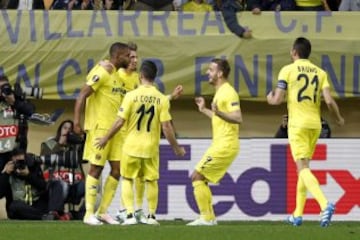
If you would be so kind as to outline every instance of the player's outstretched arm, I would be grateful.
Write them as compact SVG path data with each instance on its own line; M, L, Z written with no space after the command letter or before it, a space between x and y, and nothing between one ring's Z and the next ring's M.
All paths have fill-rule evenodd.
M181 85L177 85L174 89L172 93L168 95L169 100L175 100L177 99L182 95L183 91L183 86Z
M97 138L95 142L95 147L99 148L101 149L105 147L107 143L121 128L124 125L125 121L123 118L119 117L118 118L114 123L111 128L104 137L100 138Z

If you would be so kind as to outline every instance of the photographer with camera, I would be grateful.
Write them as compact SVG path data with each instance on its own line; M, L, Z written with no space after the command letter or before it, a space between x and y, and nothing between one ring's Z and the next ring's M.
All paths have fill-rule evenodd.
M59 194L50 193L47 189L47 185L41 168L41 162L37 156L25 152L23 149L17 148L11 152L11 160L7 162L5 166L2 170L2 173L6 179L10 187L12 195L12 201L9 205L7 212L8 218L12 219L27 220L41 220L45 214L49 212L49 210L53 211L57 211L56 199L59 198Z
M274 136L276 138L288 138L288 115L286 114L282 116L282 122ZM325 119L321 117L321 130L319 138L331 138L331 129L328 123Z
M0 169L3 169L4 167L11 158L11 151L18 145L24 149L26 149L27 144L27 140L26 136L27 132L27 124L24 119L32 115L35 109L32 104L24 100L23 95L16 94L9 83L8 76L0 74ZM12 202L12 197L10 185L9 185L7 176L2 173L0 175L0 198L6 197L6 209L8 213L10 203ZM19 91L19 87L17 87L17 92Z
M61 206L58 208L63 209L58 214L60 218L70 218L69 214L64 212L64 207L65 203L69 203L69 208L71 215L74 219L82 219L85 213L85 208L83 204L80 207L76 212L74 205L79 205L85 194L85 176L82 167L83 159L82 161L83 139L73 133L73 121L69 120L62 121L57 130L56 136L50 138L41 144L41 157L44 162L44 176L48 184L50 192L55 185L56 190L59 183L62 186L60 190L62 198L56 199ZM51 218L57 218L50 213L47 217Z

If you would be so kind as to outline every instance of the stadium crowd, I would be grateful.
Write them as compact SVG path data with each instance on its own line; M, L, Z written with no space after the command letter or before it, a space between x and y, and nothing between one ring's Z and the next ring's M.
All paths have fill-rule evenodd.
M32 10L38 9L53 10L125 10L148 11L179 11L202 12L217 11L221 12L224 20L229 30L239 37L247 39L252 38L252 31L247 27L243 27L239 22L236 13L242 11L250 11L257 16L263 11L352 11L356 11L360 10L360 0L267 0L155 0L65 0L16 0L12 1L6 0L0 0L0 8L5 9Z
M283 10L314 10L343 11L350 11L359 10L360 1L342 0L259 0L160 0L156 1L150 0L17 0L13 1L5 0L0 0L0 7L3 9L18 9L25 10L36 9L59 10L129 10L148 10L171 11L210 11L222 5L233 3L239 6L241 10L253 11L256 14L268 10L274 11Z

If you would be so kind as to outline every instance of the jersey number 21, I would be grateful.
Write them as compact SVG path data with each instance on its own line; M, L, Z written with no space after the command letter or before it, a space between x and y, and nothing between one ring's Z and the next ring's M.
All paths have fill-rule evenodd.
M308 75L304 74L299 74L297 80L300 81L304 81L304 84L299 91L297 97L298 102L300 102L304 100L313 100L314 103L316 103L317 99L317 92L319 83L318 76L316 75L313 77L311 81L310 80ZM309 96L305 94L306 89L307 89L312 86L314 86L313 96Z

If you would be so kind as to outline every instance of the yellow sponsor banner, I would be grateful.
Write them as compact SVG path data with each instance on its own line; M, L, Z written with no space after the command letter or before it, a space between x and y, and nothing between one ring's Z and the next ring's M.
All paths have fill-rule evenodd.
M359 79L360 75L360 32L356 24L360 19L360 12L263 12L259 17L248 12L239 13L238 18L241 24L252 29L254 38L250 40L244 40L237 37L228 30L220 13L150 12L120 11L10 11L2 10L0 14L0 73L8 75L12 83L20 82L22 86L44 88L44 99L75 99L85 81L86 74L99 60L107 58L110 45L117 41L125 42L132 41L138 43L140 59L153 59L159 68L157 80L158 87L165 92L169 92L178 84L183 84L187 96L213 94L213 88L207 84L206 68L210 60L215 57L226 57L231 64L230 79L242 99L257 100L265 100L266 93L276 86L278 72L283 65L290 63L289 51L295 38L301 36L307 37L312 41L313 49L310 60L323 67L328 73L336 97L360 97Z

